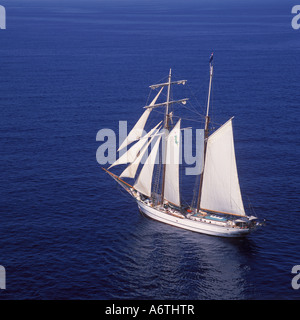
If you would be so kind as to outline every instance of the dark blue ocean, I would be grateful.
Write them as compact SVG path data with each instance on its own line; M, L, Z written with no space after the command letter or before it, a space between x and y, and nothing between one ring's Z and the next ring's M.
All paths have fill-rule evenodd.
M6 7L6 30L0 30L0 150L1 154L0 217L0 264L6 268L6 290L0 290L0 299L287 299L300 299L300 291L292 288L292 267L300 264L299 162L300 74L300 31L291 27L293 1L169 1L165 0L139 1L97 1L1 0L0 4ZM221 124L233 116L237 164L242 192L246 209L250 201L257 215L267 221L266 226L244 239L226 239L193 233L156 222L141 216L135 204L101 168L95 157L101 142L96 141L97 132L103 128L118 129L119 120L128 120L129 130L141 115L149 93L149 86L166 77L171 67L175 79L188 79L188 85L184 90L178 87L178 98L190 97L194 108L203 113L207 97L209 73L208 61L212 50L214 54L214 69L212 115L216 124ZM193 199L194 176L182 188L182 196L188 203ZM182 125L202 127L200 122L186 123ZM197 115L193 112L189 117L197 121Z

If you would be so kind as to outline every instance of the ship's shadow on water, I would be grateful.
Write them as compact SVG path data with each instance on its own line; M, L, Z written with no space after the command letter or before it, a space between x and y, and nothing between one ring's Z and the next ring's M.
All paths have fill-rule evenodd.
M111 272L106 279L110 282L105 284L113 288L111 298L150 299L240 299L255 298L254 286L249 275L253 258L256 254L257 249L253 241L248 238L240 238L232 239L210 236L179 229L150 219L140 215L136 219L136 224L131 225L130 235L119 231L118 253L116 252L110 257L106 254L106 263L111 263L111 259L118 259L115 254L120 257L118 261L119 269L117 273ZM122 226L126 228L126 221Z

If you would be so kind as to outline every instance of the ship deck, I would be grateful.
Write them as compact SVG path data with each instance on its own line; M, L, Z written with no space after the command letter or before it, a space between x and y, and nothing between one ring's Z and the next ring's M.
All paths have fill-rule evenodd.
M204 215L200 213L197 213L193 215L192 216L205 219L221 222L227 222L228 220L228 218L223 217L213 214L208 214Z

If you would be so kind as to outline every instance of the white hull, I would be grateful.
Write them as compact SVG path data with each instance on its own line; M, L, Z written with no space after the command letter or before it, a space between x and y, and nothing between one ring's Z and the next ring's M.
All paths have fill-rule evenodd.
M192 220L187 218L180 218L161 211L155 208L149 206L142 202L137 200L138 206L141 212L150 218L164 223L184 229L200 233L217 236L226 237L242 237L246 235L250 232L250 229L245 229L235 228L227 226L218 225L216 224L197 221Z

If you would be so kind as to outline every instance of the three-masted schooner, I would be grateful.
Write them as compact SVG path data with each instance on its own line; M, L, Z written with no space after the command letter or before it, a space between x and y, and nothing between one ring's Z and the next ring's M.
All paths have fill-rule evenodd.
M107 169L102 168L125 189L136 201L141 213L155 220L174 226L192 231L211 235L229 237L240 237L246 235L260 225L256 216L246 216L241 194L237 170L233 137L232 118L215 131L209 135L209 125L210 121L209 112L210 100L213 72L212 55L210 61L210 75L207 108L205 117L203 161L197 200L197 205L193 207L182 206L180 196L179 164L181 137L181 118L175 125L169 133L172 114L169 109L172 103L186 103L188 99L170 100L170 90L172 85L185 84L187 80L172 81L170 70L167 82L150 86L151 89L161 89L150 104L144 107L146 109L136 124L121 145L119 151L136 141L128 150ZM153 191L153 172L161 142L164 146L165 151L162 157L161 189L159 194ZM165 115L162 129L162 121L146 134L143 135L143 129L152 110L158 107L165 107ZM150 144L152 145L151 151L133 185L126 182L122 178L130 178L135 179L139 165ZM109 171L113 166L130 163L119 176ZM162 103L155 103L165 87L167 87L167 100Z

